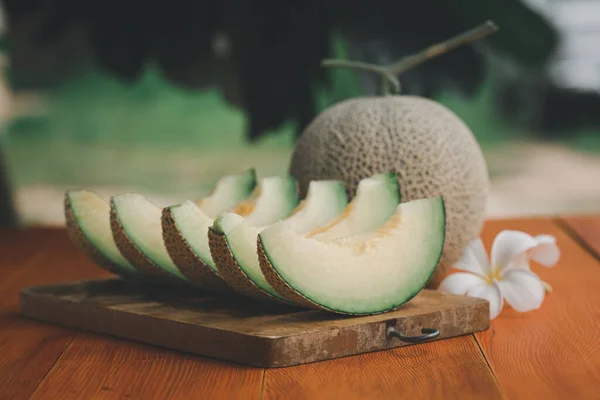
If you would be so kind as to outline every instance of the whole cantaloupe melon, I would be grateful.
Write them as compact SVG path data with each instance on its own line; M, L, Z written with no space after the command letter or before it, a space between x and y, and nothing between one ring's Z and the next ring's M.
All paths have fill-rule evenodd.
M442 195L445 201L447 214L446 237L442 259L428 286L436 289L447 271L458 259L469 242L479 236L484 219L486 201L489 189L489 179L486 164L480 147L470 130L458 116L444 106L429 99L413 96L383 96L358 98L340 102L327 109L315 118L298 139L291 161L290 173L299 181L301 196L305 196L310 180L337 179L344 181L349 198L353 197L359 181L374 174L394 171L398 176L403 202L428 197Z

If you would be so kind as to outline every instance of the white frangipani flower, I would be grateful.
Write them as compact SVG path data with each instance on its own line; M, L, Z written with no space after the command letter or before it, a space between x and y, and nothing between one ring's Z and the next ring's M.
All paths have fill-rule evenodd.
M491 251L491 263L488 257L481 239L476 239L468 245L459 261L455 264L455 268L464 271L450 274L441 284L438 290L451 293L486 299L490 304L490 318L494 319L501 311L505 301L517 311L524 312L540 308L545 296L545 283L534 273L529 269L529 261L533 260L547 267L555 265L560 257L560 252L556 244L556 239L550 235L539 235L534 237L524 232L509 230L504 230L495 237Z

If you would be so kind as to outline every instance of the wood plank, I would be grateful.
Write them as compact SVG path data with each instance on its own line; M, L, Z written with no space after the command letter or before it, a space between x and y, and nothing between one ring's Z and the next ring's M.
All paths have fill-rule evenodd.
M501 386L509 399L578 399L597 398L600 386L600 306L600 264L596 259L549 219L533 219L529 220L500 220L487 222L482 236L489 252L494 236L502 229L516 229L532 234L551 234L556 236L562 255L559 264L553 268L545 268L534 265L532 269L555 289L547 297L539 310L521 314L507 308L492 323L491 329L475 335Z
M437 342L350 357L342 360L335 360L280 369L266 369L265 376L263 399L349 399L502 399L502 394L482 354L473 337L470 335Z
M63 400L128 398L135 399L259 399L264 372L262 368L251 368L187 355L121 340L106 338L84 333L76 337L35 392L31 399L59 399Z
M31 236L40 236L43 246L35 252L32 248L27 234L15 242L22 251L31 252L31 259L25 262L22 257L10 256L16 263L3 269L13 271L10 275L0 275L4 280L0 280L0 292L8 293L9 307L1 310L0 321L0 399L18 399L27 398L35 392L34 398L80 399L85 398L115 398L118 393L131 394L133 398L218 398L216 394L221 393L232 398L258 398L263 376L263 369L241 367L201 358L192 357L151 347L89 334L81 335L79 331L24 319L18 313L18 293L21 288L40 284L110 276L107 272L97 267L72 245L64 230L54 230L41 235L36 230ZM0 262L0 272L8 263Z
M277 367L295 365L413 344L388 336L388 330L394 328L406 335L420 335L423 328L439 329L440 334L436 341L489 328L489 307L487 302L480 299L452 295L425 289L400 309L379 315L365 316L343 316L323 311L256 302L240 297L224 297L204 294L199 296L197 290L186 293L179 289L139 287L119 279L105 279L29 288L22 290L21 307L23 314L33 318L120 337L191 353L259 367Z
M23 399L29 397L50 369L74 334L57 327L49 327L39 323L24 321L20 316L2 316L0 323L0 399Z
M520 229L532 233L550 233L556 235L563 254L559 266L553 269L533 268L555 288L540 310L521 315L507 309L492 324L492 330L476 335L508 398L590 398L596 395L600 382L599 361L600 338L597 334L598 309L599 263L548 219L529 221L492 221L486 224L483 237L488 249L495 234L502 228ZM461 398L467 398L466 386L473 397L496 398L500 396L496 387L492 390L488 374L480 376L485 369L467 342L468 336L443 341L285 369L266 371L264 397L327 398L324 394L349 392L354 397L399 397L430 392L430 397L449 397L458 392ZM151 360L158 350L140 346L142 355L127 353L127 349L138 345L90 335L76 337L63 356L67 363L62 363L62 358L39 388L40 393L50 393L54 384L66 388L70 370L73 374L84 365L93 365L106 350L105 346L124 346L113 354L128 354L126 360L143 360L138 364L115 363L108 372L104 362L87 371L87 376L109 383L106 388L118 388L112 391L101 388L96 397L141 392L133 386L112 383L121 375L137 368L147 360ZM47 269L44 276L12 278L12 285L1 285L0 290L4 290L24 280L33 279L31 284L57 281ZM167 367L157 374L178 377L173 368ZM148 383L135 372L132 379L145 388ZM26 396L0 392L0 398L22 398ZM150 382L149 387L168 397L163 390ZM205 371L213 385L217 376L210 375L211 367ZM37 362L31 360L17 365L17 369ZM0 388L5 388L11 380L0 381ZM11 365L0 356L0 365ZM189 357L196 362L208 362L208 360ZM11 370L0 371L0 379ZM2 257L0 267L7 265ZM183 356L172 354L177 359ZM81 354L88 354L81 360Z
M54 282L80 277L92 277L103 273L94 266L78 256L68 242L64 230L48 229L28 229L11 232L3 231L3 238L0 242L0 291L1 295L0 300L0 399L18 399L27 398L41 381L74 335L74 331L31 321L22 317L19 313L19 291L21 287L44 282ZM67 267L74 262L82 267L78 271ZM43 268L50 266L54 268Z
M589 217L581 216L575 216L569 217L562 218L562 223L567 226L567 231L571 233L576 238L584 242L586 247L595 254L596 257L600 259L600 216Z
M4 229L0 231L0 276L3 282L9 275L11 270L19 268L24 261L32 257L35 253L45 241L58 231L54 229Z
M105 382L99 388L98 397L113 396L122 388L127 393L134 393L133 398L150 398L150 392L161 398L170 397L163 394L172 392L185 398L204 397L203 393L221 393L236 398L256 398L260 391L263 369L244 368L188 356L91 335L84 335L71 342L77 331L25 319L18 315L18 292L21 287L44 283L62 282L85 277L99 277L109 275L94 265L71 244L63 230L35 230L28 232L20 232L16 241L3 241L0 247L4 256L0 262L0 290L4 295L0 301L0 399L17 399L28 398L39 384L35 397L51 398L54 393L56 398L87 398L98 382ZM78 382L73 370L89 373ZM121 386L129 381L138 382L141 386ZM59 366L50 375L45 376L53 365ZM66 347L67 353L55 363ZM123 363L119 364L116 359L123 359ZM48 378L39 386L44 377ZM125 375L126 380L118 380ZM72 388L73 381L78 383Z
M111 275L97 267L75 248L68 238L65 230L49 229L47 230L34 230L29 234L25 234L15 241L10 241L2 247L6 248L0 261L0 289L4 295L2 300L6 306L18 306L18 297L20 289L27 286L64 282L78 279L106 277Z

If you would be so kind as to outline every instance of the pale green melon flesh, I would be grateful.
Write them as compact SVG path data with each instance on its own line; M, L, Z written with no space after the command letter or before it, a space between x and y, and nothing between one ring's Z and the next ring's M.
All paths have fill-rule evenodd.
M269 225L275 221L281 220L289 216L298 203L297 183L295 179L289 175L285 177L267 177L262 179L259 183L260 194L256 201L254 208L245 218L248 223L255 226Z
M179 231L187 243L197 256L207 265L211 268L216 271L216 266L211 256L208 241L208 230L213 223L214 219L202 211L197 205L190 201L188 201L178 206L174 206L170 207L174 220Z
M213 223L216 216L235 207L238 203L248 198L255 188L257 183L254 168L241 174L225 176L219 180L213 193L209 196L197 202L187 201L180 205L170 207L174 220L179 231L190 247L203 262L216 271L216 267L210 252L207 233L209 228Z
M187 279L173 262L166 249L162 234L161 209L156 206L139 194L126 194L113 197L113 203L120 222L127 235L138 248L145 255L159 267L178 278ZM256 176L253 169L237 175L229 175L222 178L218 181L212 194L201 200L196 204L189 202L185 203L183 213L179 212L180 218L185 218L187 213L198 215L201 222L210 219L208 225L202 223L188 224L186 229L202 229L206 243L208 241L206 233L212 221L209 216L223 211L231 207L247 197L255 187L256 181Z
M296 232L302 233L312 230L329 222L340 214L346 208L347 203L344 185L341 181L333 180L310 181L306 199L293 211L292 215L281 222Z
M441 256L445 237L445 213L443 199L437 198L417 200L398 205L396 213L377 231L325 242L299 234L280 224L267 228L259 234L259 239L270 265L289 286L312 302L332 311L353 314L369 314L382 312L396 308L412 298L425 286L435 270Z
M254 169L250 169L240 174L224 176L218 181L213 192L208 196L195 203L198 207L205 215L214 219L218 214L231 209L241 201L247 198L253 191L257 183L256 178L256 174Z
M295 180L292 178L266 177L259 182L258 195L253 206L254 210L246 218L259 222L267 221L271 218L276 221L288 215L298 203ZM201 209L190 201L179 206L171 207L172 212L178 228L188 244L200 259L211 268L218 272L210 251L208 240L208 230L215 221ZM231 206L231 201L227 204L229 208L217 210L218 215L233 208L241 199ZM248 192L244 198L248 197ZM232 214L241 217L237 214Z
M397 205L401 202L400 192L395 173L373 175L360 181L357 190L356 195L344 212L334 221L317 229L309 234L312 238L322 241L329 241L337 238L349 236L371 231L381 226L395 213Z
M93 192L85 190L71 191L67 193L71 207L72 212L79 227L84 236L97 251L106 258L129 273L139 274L139 271L121 254L114 241L111 230L110 223L110 208L109 204Z
M341 213L347 204L344 186L340 181L314 181L310 183L307 196L303 203L297 207L293 215L279 222L295 232L304 232L323 225ZM225 235L232 254L239 266L249 278L259 287L265 291L277 297L281 297L266 280L260 269L256 248L258 234L265 227L259 226L252 226L247 219L232 213L225 213L215 220L215 228Z
M149 201L141 194L129 193L113 197L112 201L121 226L129 238L139 250L155 264L170 274L182 279L187 280L170 258L165 246L162 234L161 215L161 209Z

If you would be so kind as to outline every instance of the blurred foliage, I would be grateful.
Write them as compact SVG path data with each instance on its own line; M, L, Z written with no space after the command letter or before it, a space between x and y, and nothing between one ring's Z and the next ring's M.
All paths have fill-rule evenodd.
M241 148L249 146L261 148L288 148L293 147L295 124L289 120L281 128L261 137L257 143L249 145L245 139L244 128L247 121L243 111L228 104L218 89L210 89L201 92L191 91L174 86L155 69L147 69L142 77L133 85L125 84L113 76L101 71L88 72L74 77L65 83L43 91L48 100L46 114L36 117L26 117L15 120L8 128L13 145L34 140L72 141L86 144L152 146L179 148L186 147L208 150L219 148ZM493 145L511 137L511 127L497 115L493 102L494 75L492 67L484 83L473 98L461 98L450 92L443 92L435 98L457 113L472 129L482 145ZM346 69L327 69L332 84L328 86L316 86L314 92L318 109L322 110L338 101L363 94L356 73ZM345 59L346 53L343 41L339 36L334 36L331 41L335 56Z
M114 78L100 72L92 72L76 77L69 82L45 93L48 100L46 113L42 116L22 118L12 123L8 130L14 140L27 140L35 138L50 138L57 141L66 140L77 142L150 146L173 147L200 147L204 149L219 147L241 147L247 145L244 136L244 113L226 104L217 88L198 93L171 86L155 70L149 69L134 86L125 85ZM290 146L292 141L288 134L264 136L258 146ZM290 131L289 126L284 126L281 131Z
M214 86L221 88L222 100L245 111L245 136L252 142L284 127L285 122L293 121L298 135L324 105L356 94L355 86L338 84L343 75L331 74L319 67L321 60L327 57L350 58L376 64L392 62L480 24L489 19L498 23L501 31L470 46L464 46L435 58L400 77L405 92L434 98L450 88L470 96L479 89L486 77L486 60L488 52L499 52L521 69L539 69L544 67L557 43L557 32L543 17L520 0L460 0L453 2L430 0L407 2L392 0L306 0L299 2L283 2L276 0L181 0L166 6L158 2L71 0L6 0L5 6L11 32L11 55L19 74L29 75L14 78L22 84L50 85L61 80L70 80L74 71L94 66L130 84L148 80L148 68L158 69L171 85L202 91ZM352 44L347 54L335 54L340 47L329 39L334 34ZM370 82L361 78L362 92L372 95L379 91ZM338 79L337 83L326 77Z
M598 153L600 153L600 130L584 129L586 130L580 130L574 131L572 137L566 139L562 139L560 143L576 149L580 151Z
M289 120L280 128L264 135L255 143L248 143L245 130L248 119L245 111L230 104L218 88L197 91L175 86L156 69L148 68L135 84L125 83L109 73L96 69L74 76L63 84L48 87L42 91L47 99L48 108L43 116L16 119L7 129L8 134L2 137L10 163L16 186L42 182L85 186L102 185L125 186L165 193L184 191L191 187L210 186L218 176L252 165L257 166L265 173L279 173L286 168L288 154L293 146L296 124ZM434 98L458 114L471 129L484 149L515 139L522 140L534 137L532 133L500 116L495 103L495 92L502 83L500 70L492 64L488 68L483 84L470 97L460 96L455 91L443 90ZM344 69L327 69L330 85L316 84L313 89L316 106L321 110L338 101L364 94L364 89L356 72ZM572 146L589 149L600 149L597 131L587 131L563 141ZM331 37L331 47L335 58L349 58L346 46L340 34Z

